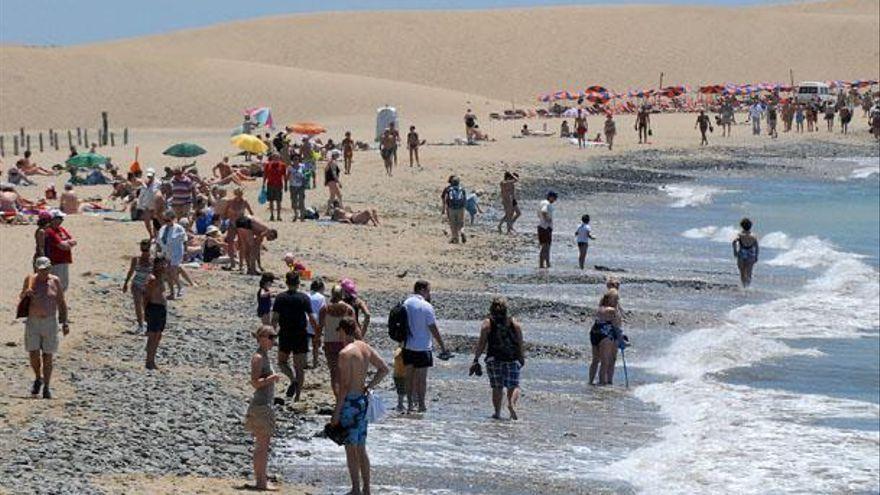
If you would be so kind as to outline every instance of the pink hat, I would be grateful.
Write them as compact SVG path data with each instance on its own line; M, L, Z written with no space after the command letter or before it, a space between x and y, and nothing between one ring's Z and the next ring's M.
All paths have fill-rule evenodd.
M38 217L39 220L48 221L53 219L52 215L49 211L43 210L39 212Z
M357 288L355 283L352 279L344 278L340 283L340 285L347 294L351 296L357 296Z

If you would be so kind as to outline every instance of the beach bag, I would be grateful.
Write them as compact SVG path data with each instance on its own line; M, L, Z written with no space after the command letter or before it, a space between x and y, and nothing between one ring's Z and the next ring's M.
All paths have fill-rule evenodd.
M264 186L260 191L258 198L258 202L261 206L267 203L267 190Z
M29 316L29 308L31 300L31 296L24 296L19 302L16 309L16 319L21 318L25 318ZM34 281L34 277L30 276L28 279L28 288L33 291Z
M466 203L466 193L464 189L458 186L454 186L449 189L448 198L448 207L451 209L460 209L465 207Z
M401 301L391 309L388 319L388 327L389 337L394 341L400 343L404 343L406 340L409 333L409 327L407 309Z
M377 423L382 421L387 415L387 409L380 397L374 392L370 392L368 396L368 402L366 414L366 421L369 423Z

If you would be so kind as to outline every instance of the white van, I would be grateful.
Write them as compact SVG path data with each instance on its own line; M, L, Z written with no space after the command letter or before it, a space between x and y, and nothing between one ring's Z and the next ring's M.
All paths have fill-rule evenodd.
M804 81L797 86L795 94L795 100L799 103L807 103L815 101L817 97L822 104L829 101L834 102L836 99L836 95L832 93L830 87L826 83L818 82Z

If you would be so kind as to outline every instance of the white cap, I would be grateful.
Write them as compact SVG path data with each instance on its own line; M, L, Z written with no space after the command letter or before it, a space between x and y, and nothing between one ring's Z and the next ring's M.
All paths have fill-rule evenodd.
M148 177L154 177L155 175L155 170L152 168L147 168L145 174Z
M52 216L53 219L58 218L65 218L67 215L60 210L58 209L52 209L50 212Z

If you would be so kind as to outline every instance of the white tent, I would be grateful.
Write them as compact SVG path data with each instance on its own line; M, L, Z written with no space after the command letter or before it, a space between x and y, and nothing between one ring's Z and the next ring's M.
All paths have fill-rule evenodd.
M397 111L394 107L386 106L377 109L376 130L375 141L379 141L380 138L385 129L392 123L399 129Z

